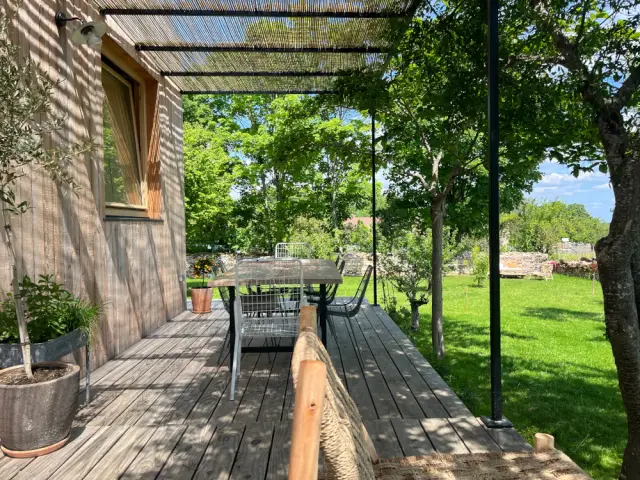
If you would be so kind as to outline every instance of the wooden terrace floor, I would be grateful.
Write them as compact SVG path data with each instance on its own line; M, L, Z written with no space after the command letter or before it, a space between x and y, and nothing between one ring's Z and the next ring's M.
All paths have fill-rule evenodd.
M78 411L70 442L61 450L40 458L18 460L0 456L0 478L5 479L101 479L120 478L275 479L286 478L292 417L293 390L289 367L292 353L244 353L235 402L228 397L229 374L227 350L222 348L228 325L227 313L217 304L211 314L199 315L185 312L92 373L92 402ZM529 450L530 446L512 429L488 431L470 412L384 311L378 307L364 305L357 317L351 320L355 337L348 332L344 319L335 318L337 341L330 335L329 350L335 366L357 404L381 457L392 457L428 454Z

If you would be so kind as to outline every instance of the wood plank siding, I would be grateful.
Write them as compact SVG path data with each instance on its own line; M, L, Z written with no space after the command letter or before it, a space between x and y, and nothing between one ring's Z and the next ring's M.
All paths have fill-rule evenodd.
M106 218L104 195L103 109L104 94L101 83L101 47L78 46L71 42L71 36L78 23L73 21L59 31L54 21L56 11L87 20L101 19L93 1L87 0L26 0L14 21L14 38L20 45L24 56L29 55L52 77L59 82L54 99L55 112L66 116L68 127L46 140L48 147L64 147L91 137L95 144L94 150L73 163L73 175L80 187L76 192L67 192L52 182L43 171L31 170L18 187L18 194L33 206L14 226L21 270L33 277L43 274L53 274L66 289L105 305L105 310L92 344L92 361L94 369L121 353L185 309L185 284L179 279L185 269L185 241L181 96L170 80L160 77L122 32L109 23L104 48L111 47L130 57L127 61L150 79L157 88L146 97L145 145L141 147L147 170L147 201L150 219L126 219ZM0 290L10 290L10 264L4 247L0 244ZM12 12L14 1L0 0L0 6ZM74 357L80 364L85 352L77 351Z

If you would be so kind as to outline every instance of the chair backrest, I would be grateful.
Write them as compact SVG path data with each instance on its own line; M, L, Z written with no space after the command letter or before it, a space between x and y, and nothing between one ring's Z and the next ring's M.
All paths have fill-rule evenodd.
M295 346L292 361L292 371L294 386L298 388L298 379L301 361L312 360L323 362L327 368L327 378L323 414L321 423L320 442L324 455L328 478L339 480L349 480L353 479L370 480L375 479L371 460L377 458L374 447L363 425L361 417L357 408L340 379L325 348L316 334L310 330L305 330L300 333Z
M275 258L311 259L312 257L312 253L310 245L308 243L300 242L294 242L290 243L277 243L275 250Z
M228 287L218 287L218 289L224 308L227 312L228 313L230 313L231 309L230 300L230 296Z
M336 267L338 267L340 263L343 258L341 253L340 253L336 256L335 263Z
M333 284L328 288L326 299L327 303L332 303L335 299L338 290L339 284ZM341 275L343 273L345 265L345 261L343 260L342 260L338 269Z
M271 336L296 337L298 330L299 308L306 303L303 290L302 264L300 260L292 259L270 259L262 258L237 261L235 268L236 300L234 305L236 322L238 322L244 336Z
M358 313L362 304L372 273L373 268L370 264L366 270L364 275L361 280L355 295L351 300L348 305L347 312L350 316L354 315Z

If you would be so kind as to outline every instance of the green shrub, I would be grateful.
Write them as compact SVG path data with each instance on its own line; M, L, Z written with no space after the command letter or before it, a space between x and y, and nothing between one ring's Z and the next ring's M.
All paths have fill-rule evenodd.
M54 282L52 275L40 275L38 282L33 282L30 277L25 276L19 285L20 295L24 302L28 324L27 327L31 341L37 343L51 340L77 329L83 329L90 335L92 330L97 324L104 307L83 298L74 297L70 292L63 289L61 285ZM15 299L9 294L8 299L0 304L0 343L19 343L20 341L16 316Z
M479 287L483 286L485 280L489 271L489 259L487 254L481 250L479 246L475 246L472 250L472 254L473 276Z
M329 228L325 222L314 218L298 217L294 222L291 235L289 237L288 242L304 242L309 244L315 258L331 258L335 253L337 249L337 241L335 237L329 230Z

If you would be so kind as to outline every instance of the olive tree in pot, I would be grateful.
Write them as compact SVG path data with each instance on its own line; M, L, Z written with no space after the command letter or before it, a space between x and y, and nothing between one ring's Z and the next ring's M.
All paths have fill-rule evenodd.
M92 149L89 141L62 149L47 149L44 142L53 133L65 127L66 118L55 114L52 107L52 97L57 84L29 58L21 58L18 46L12 43L9 33L12 17L0 8L0 217L2 224L0 232L11 268L11 294L4 306L13 308L15 327L25 364L0 371L0 443L4 452L14 456L36 456L62 447L69 432L76 405L79 385L79 367L64 363L32 364L28 306L23 297L25 282L20 272L22 259L13 239L16 219L31 209L27 200L16 196L17 183L37 169L43 169L64 188L72 189L76 187L68 168L71 160Z
M196 287L191 287L192 309L193 313L207 313L211 312L212 293L213 289L207 285L205 283L213 271L214 263L213 259L209 256L204 256L197 259L193 266L193 277L197 279L201 279L201 285Z

